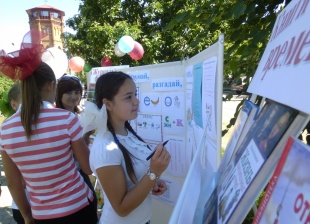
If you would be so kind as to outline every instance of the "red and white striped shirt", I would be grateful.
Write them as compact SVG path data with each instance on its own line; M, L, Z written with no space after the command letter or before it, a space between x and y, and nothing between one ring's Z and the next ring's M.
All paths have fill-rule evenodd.
M22 174L26 183L26 187L30 195L30 201L33 217L36 219L48 219L62 217L72 214L89 204L88 199L93 200L93 196L91 191L88 187L79 173L74 161L70 142L79 140L82 135L82 128L79 123L76 115L66 110L55 108L49 103L43 102L37 124L30 141L28 141L21 120L20 112L16 113L2 124L0 131L0 150L4 150L17 166Z

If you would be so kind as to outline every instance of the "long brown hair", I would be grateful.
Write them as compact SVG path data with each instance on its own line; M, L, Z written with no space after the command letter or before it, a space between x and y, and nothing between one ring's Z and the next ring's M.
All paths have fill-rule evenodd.
M56 80L53 70L45 63L43 61L40 66L28 77L21 81L21 97L22 101L21 114L21 121L24 128L28 140L30 140L33 130L36 126L38 119L40 111L42 100L41 94L42 88L45 84ZM34 124L34 128L33 127Z
M82 85L78 77L74 76L65 75L59 79L58 80L56 96L56 107L59 108L65 109L62 102L62 98L63 94L68 93L68 92L77 90L80 91L81 96L82 96L82 92L83 90ZM76 105L74 108L74 112L78 114L81 112L78 106Z
M106 98L107 100L112 101L114 97L118 92L120 88L128 78L132 80L130 76L122 72L109 72L99 77L96 83L95 90L95 98L97 106L100 109L103 105L102 99ZM128 175L133 183L137 183L137 179L134 170L132 160L133 155L120 143L116 135L113 127L108 118L107 125L108 130L112 133L115 142L120 149L124 157L126 169ZM143 139L136 134L130 125L128 121L125 122L125 127L132 133L141 141L144 142Z

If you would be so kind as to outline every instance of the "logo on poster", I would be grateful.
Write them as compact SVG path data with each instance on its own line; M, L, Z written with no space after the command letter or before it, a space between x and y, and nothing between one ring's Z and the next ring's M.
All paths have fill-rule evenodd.
M169 121L169 116L166 116L165 119L164 127L167 128L171 128L171 123Z
M147 106L151 105L150 104L150 98L149 97L145 97L144 100L144 104Z
M178 97L179 96L175 96L174 100L174 104L176 108L180 108L180 105L181 103Z
M168 108L169 107L172 105L172 101L171 97L167 96L165 99L165 104Z
M178 127L184 127L183 122L183 120L182 119L178 119L174 120L171 122L170 121L169 116L166 116L165 118L164 127L167 128L172 128L172 124Z
M181 127L183 127L183 122L182 124L183 120L181 119L176 119L176 126Z

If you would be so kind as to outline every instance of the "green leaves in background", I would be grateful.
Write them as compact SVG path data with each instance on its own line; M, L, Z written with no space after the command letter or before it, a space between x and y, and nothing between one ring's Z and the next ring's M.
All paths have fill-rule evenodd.
M7 92L3 92L0 101L0 108L1 114L5 116L6 117L7 117L11 116L14 112L15 111L11 108L10 103L8 98L8 94Z

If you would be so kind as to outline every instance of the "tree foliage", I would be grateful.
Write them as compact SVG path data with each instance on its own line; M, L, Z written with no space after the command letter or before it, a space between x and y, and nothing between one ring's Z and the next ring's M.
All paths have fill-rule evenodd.
M65 41L69 55L77 55L82 57L93 66L100 66L101 57L107 56L111 58L114 65L128 64L132 66L176 61L193 56L217 41L219 34L223 33L225 37L224 64L224 76L232 81L242 76L246 76L247 87L249 80L254 74L270 36L279 8L283 1L279 0L270 1L264 0L260 1L248 0L215 0L211 1L203 0L142 0L138 1L132 0L119 1L115 0L83 0L80 6L80 14L68 20L67 25L77 31L75 35L65 34ZM114 46L122 35L129 35L143 45L145 53L141 61L133 61L128 55L117 57L114 53ZM234 124L233 119L227 128ZM223 134L227 133L226 129Z
M14 84L13 81L5 76L0 72L0 109L1 116L5 116L6 117L12 114L12 110L10 106L8 101L8 97L7 94L9 90L12 86ZM0 120L2 120L1 118Z
M197 38L199 33L204 32L203 27L196 25L187 30L187 24L179 24L176 29L167 30L166 27L173 19L177 13L185 9L190 9L194 5L199 5L202 1L194 0L180 0L176 1L170 0L162 0L156 1L150 0L140 1L128 0L124 1L108 0L100 1L88 0L84 0L80 6L80 13L74 17L67 20L67 25L77 31L75 35L69 34L64 35L66 48L68 49L69 57L74 55L83 57L87 62L93 66L100 66L100 61L102 57L107 56L111 58L114 65L118 65L127 64L132 66L158 63L176 61L192 56L204 49L210 44L210 40L206 38L201 42L199 42L194 46L187 45L192 42ZM117 42L123 35L130 35L144 47L145 53L143 58L139 61L134 61L127 55L118 58L114 53L114 47Z
M233 79L243 76L252 77L267 43L276 18L277 12L282 1L278 0L273 1L233 0L222 1L218 0L209 1L203 0L144 0L140 1L130 0L119 1L115 0L81 0L80 13L67 21L67 25L76 31L76 34L64 34L65 43L69 56L80 56L93 66L100 66L101 57L107 56L111 58L114 65L128 64L132 66L174 61L193 56L217 41L218 35L222 32L225 36L225 76L231 75ZM145 54L141 61L134 61L127 55L118 58L114 53L114 46L122 35L129 35L142 44L145 50Z

